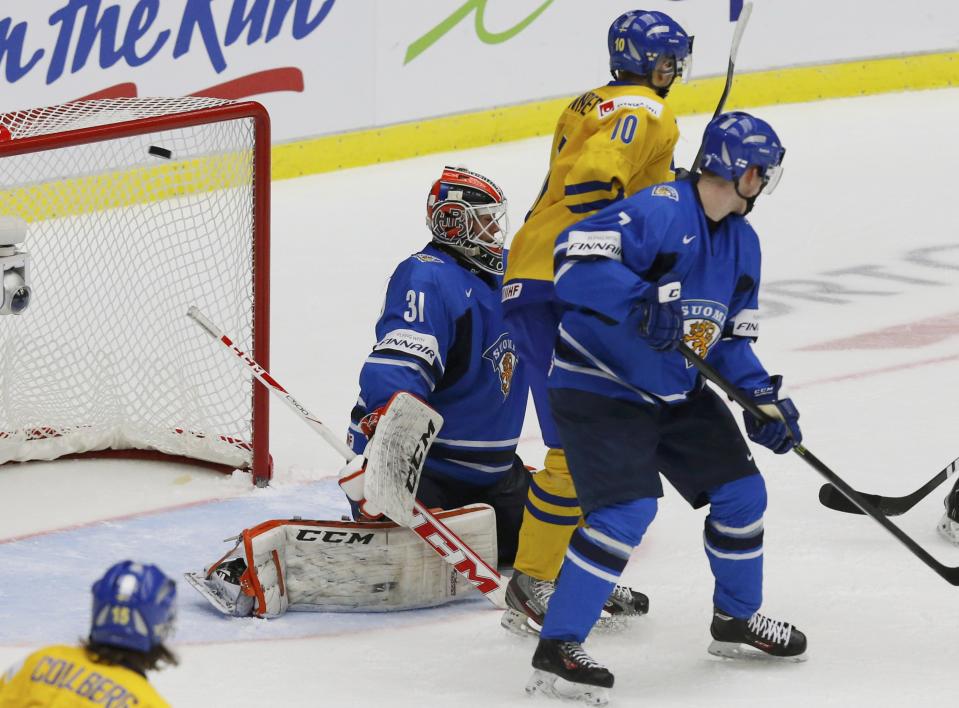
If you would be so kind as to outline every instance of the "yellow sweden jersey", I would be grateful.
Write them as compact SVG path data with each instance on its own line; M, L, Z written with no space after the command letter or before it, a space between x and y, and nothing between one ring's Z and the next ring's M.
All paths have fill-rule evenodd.
M27 657L22 664L13 667L0 677L0 708L28 708L32 707L75 708L98 706L109 708L168 708L169 704L160 697L143 676L121 666L93 662L82 647L61 645L43 648Z
M550 159L550 169L540 195L512 242L504 282L504 300L524 301L550 299L552 290L554 241L562 230L613 202L657 183L672 180L671 164L673 151L679 136L675 117L668 105L650 88L615 81L579 96L563 111L555 130ZM522 286L507 287L513 281L528 281ZM549 281L549 287L529 281Z

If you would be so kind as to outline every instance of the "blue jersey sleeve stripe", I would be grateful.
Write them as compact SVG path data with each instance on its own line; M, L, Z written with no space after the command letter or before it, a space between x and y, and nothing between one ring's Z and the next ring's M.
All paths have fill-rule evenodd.
M398 366L412 369L418 372L426 382L432 392L435 385L433 379L423 368L416 363L404 360L383 358L384 357L373 357L371 356L366 359L366 363L381 365Z
M561 526L575 526L579 524L580 516L562 516L545 512L537 508L527 499L525 506L526 511L530 513L535 518L546 523Z
M410 362L417 364L422 370L430 372L431 377L435 380L442 378L445 370L442 363L438 358L431 364L425 359L417 355L399 349L384 348L375 350L371 353L371 357L374 356L387 359L393 359Z
M579 195L595 191L610 191L613 187L613 181L604 182L600 181L588 181L565 186L565 192L566 196Z

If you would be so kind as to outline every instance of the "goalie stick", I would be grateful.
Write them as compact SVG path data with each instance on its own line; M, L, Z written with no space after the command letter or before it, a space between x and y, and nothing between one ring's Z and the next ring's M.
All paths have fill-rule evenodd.
M952 585L959 585L959 567L950 567L938 561L850 486L801 444L796 444L792 450L822 476L863 513L871 517L905 546L915 556ZM700 357L684 342L680 342L676 349L706 378L722 390L726 395L759 420L771 423L773 419L761 410L758 405L730 383L714 368Z
M413 520L408 527L485 596L496 608L505 609L505 596L506 582L498 572L488 564L453 532L418 501L414 500ZM238 362L249 370L257 380L275 394L313 430L326 440L334 449L349 462L356 456L352 449L303 406L268 372L253 359L251 355L241 350L195 306L191 306L187 314L212 337L234 354Z
M910 494L898 497L889 497L859 492L861 496L887 516L894 516L902 514L909 510L949 478L955 474L959 468L959 457L950 463L925 484ZM819 491L819 502L828 508L846 513L859 514L864 513L853 504L830 484L824 484Z
M713 119L722 112L731 89L734 75L736 58L741 40L752 11L752 2L745 2L736 23L731 43L726 78L724 88L713 115ZM690 169L690 173L696 173L700 167L703 155L703 144L701 143L699 149Z

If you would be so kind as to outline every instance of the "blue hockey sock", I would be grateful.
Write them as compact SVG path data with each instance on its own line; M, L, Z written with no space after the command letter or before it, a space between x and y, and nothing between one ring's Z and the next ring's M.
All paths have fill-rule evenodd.
M551 598L541 634L541 638L583 642L600 616L604 604L627 563L632 550L638 544L656 513L657 499L648 498L601 508L590 513L587 518L587 525L578 529L573 535L558 579L556 591Z
M762 603L763 563L763 516L766 506L766 489L761 475L755 474L725 484L710 493L710 513L705 522L704 545L715 581L713 602L716 607L737 618L748 618L759 609Z

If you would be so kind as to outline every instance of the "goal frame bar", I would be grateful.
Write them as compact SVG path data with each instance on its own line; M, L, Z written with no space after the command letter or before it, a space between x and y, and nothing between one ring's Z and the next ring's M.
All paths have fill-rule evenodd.
M271 139L269 114L263 105L253 100L228 104L69 130L49 134L24 137L0 142L0 159L20 155L101 142L177 128L183 128L241 119L251 119L254 127L253 164L253 278L253 348L255 357L267 366L269 361L270 307L270 255ZM261 383L252 379L251 471L253 484L266 487L272 476L272 459L269 452L269 392ZM232 472L232 467L197 459L150 450L130 449L110 449L66 455L71 458L110 457L185 462L227 473ZM28 114L29 110L7 111L0 118Z

